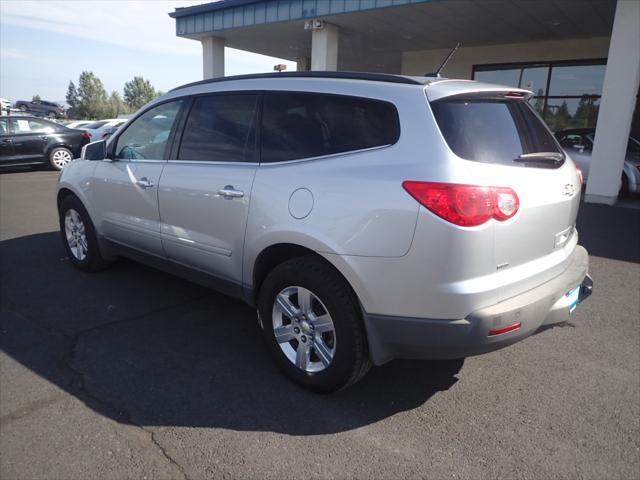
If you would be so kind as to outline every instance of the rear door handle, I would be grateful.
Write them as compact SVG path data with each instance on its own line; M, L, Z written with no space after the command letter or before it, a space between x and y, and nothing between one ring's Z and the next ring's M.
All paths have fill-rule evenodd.
M244 192L239 190L234 189L234 187L230 185L228 185L223 188L219 190L218 189L218 194L226 199L239 198L243 197L244 196Z
M154 185L154 183L150 181L145 177L144 177L134 183L144 189L153 187Z

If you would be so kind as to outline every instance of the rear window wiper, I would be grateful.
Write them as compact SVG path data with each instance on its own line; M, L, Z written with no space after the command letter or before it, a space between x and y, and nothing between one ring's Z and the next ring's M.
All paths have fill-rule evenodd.
M514 162L523 163L533 163L541 165L545 165L551 167L557 166L563 162L565 158L563 154L558 152L536 152L534 153L521 154L517 158L513 159Z

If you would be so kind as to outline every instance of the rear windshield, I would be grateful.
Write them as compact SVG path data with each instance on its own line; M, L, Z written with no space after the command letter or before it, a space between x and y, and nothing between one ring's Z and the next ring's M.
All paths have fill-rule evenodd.
M524 101L484 99L443 99L431 103L431 107L443 136L454 153L464 159L487 163L510 165L524 165L513 161L521 155L544 152L562 153L552 135L530 106Z

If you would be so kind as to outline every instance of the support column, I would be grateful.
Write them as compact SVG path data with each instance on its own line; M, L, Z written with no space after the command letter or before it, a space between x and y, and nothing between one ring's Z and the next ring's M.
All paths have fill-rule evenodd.
M299 57L301 58L296 58L296 71L308 71L310 70L311 60L309 57Z
M636 1L618 0L615 15L596 130L586 193L585 201L595 203L613 204L617 198L631 125L640 79L640 56L637 49L640 44L640 2Z
M203 78L206 79L218 77L223 77L225 72L224 49L225 42L224 38L210 36L201 40L203 51Z
M311 69L315 71L333 71L337 70L338 45L339 30L337 26L325 22L322 28L312 30L312 42L311 65Z

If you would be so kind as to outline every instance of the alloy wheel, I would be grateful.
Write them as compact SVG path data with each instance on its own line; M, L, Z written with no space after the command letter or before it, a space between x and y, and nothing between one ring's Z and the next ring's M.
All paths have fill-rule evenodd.
M88 249L88 243L84 224L78 212L73 209L69 209L65 214L65 219L64 223L65 227L65 235L70 250L72 254L77 260L82 261L87 257Z
M276 296L273 305L272 322L275 338L282 351L289 361L301 370L308 372L319 372L328 367L334 358L336 350L336 336L335 329L331 316L322 301L312 292L304 287L292 286L284 289Z

